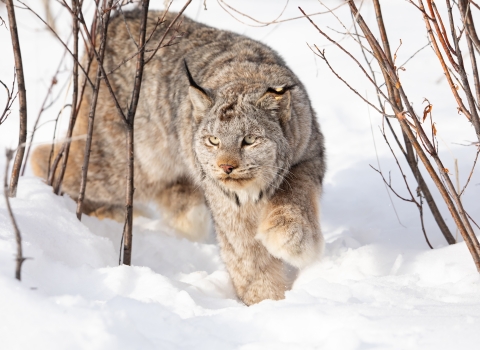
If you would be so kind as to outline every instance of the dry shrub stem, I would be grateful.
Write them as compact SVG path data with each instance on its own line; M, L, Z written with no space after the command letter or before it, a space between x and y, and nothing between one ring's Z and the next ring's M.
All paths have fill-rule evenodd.
M14 150L6 150L6 162L4 176L4 195L6 202L7 210L14 229L15 236L17 248L16 264L15 271L15 278L21 282L21 268L23 263L26 259L23 257L22 248L21 234L13 214L10 204L8 192L9 192L8 183L8 170L10 162L13 156Z
M15 63L15 68L16 72L19 102L19 108L20 126L18 147L13 166L10 184L9 197L16 197L18 182L25 152L25 145L27 137L27 104L26 91L23 67L20 45L15 14L13 0L6 0L7 9L12 43Z
M436 148L430 141L421 125L418 117L414 111L396 74L394 68L386 58L378 43L367 25L358 11L353 1L349 0L349 4L350 8L375 54L375 58L379 64L387 73L392 82L393 86L397 89L407 109L405 112L396 108L396 105L390 102L396 114L402 128L412 143L417 153L440 192L448 208L472 255L478 271L480 272L480 246L471 226L459 197L450 178L437 153ZM406 114L410 116L414 123L414 129L429 154L434 160L439 170L442 180L440 178L433 168L427 156L423 150L406 119ZM441 182L443 180L446 186Z
M108 31L108 27L110 16L113 0L104 0L103 5L103 15L100 42L100 46L97 58L98 60L98 68L96 74L96 78L93 90L88 119L87 136L85 147L84 160L82 168L79 195L77 201L77 207L76 214L78 219L81 220L84 199L85 195L89 162L92 142L93 130L96 108L101 80L102 80L102 65L106 47L106 39Z
M123 263L127 265L131 265L132 249L133 235L132 237L133 223L133 200L135 188L134 187L134 120L140 95L144 67L155 55L162 46L164 40L179 18L192 0L188 0L184 6L167 28L165 32L151 56L145 60L146 44L146 34L149 4L149 0L145 0L141 2L142 10L142 19L139 36L136 68L134 86L127 116L124 115L116 100L113 90L107 85L111 95L117 105L117 110L125 123L126 130L127 152L127 181L126 188L125 221L124 229L122 237L123 245ZM148 39L150 40L159 23L163 22L163 17L156 25ZM103 71L105 76L105 80L107 83L108 77L99 61L99 65Z
M447 242L450 244L456 243L455 239L449 229L439 210L437 205L418 167L418 163L413 149L412 144L406 134L402 131L405 147L405 151L404 155L411 170L437 224ZM388 37L385 26L379 0L373 0L376 15L377 23L379 29L385 55L389 61L390 65L394 67L395 63L390 48ZM399 92L393 85L386 72L382 70L387 88L389 98L395 105L398 110L403 110L402 101ZM423 217L423 207L417 205L421 218ZM393 130L390 125L390 130L395 134ZM424 231L423 222L423 218L422 220L422 228ZM395 135L398 144L400 144L398 139ZM428 244L431 246L427 238L426 239ZM427 234L424 232L425 238Z
M474 97L471 90L469 81L467 75L459 42L460 38L456 36L455 26L451 26L451 30L454 43L457 60L457 67L454 66L456 72L460 75L460 79L462 83L463 89L467 99L470 110L471 121L475 129L477 137L480 142L480 124L478 112ZM451 7L449 7L449 20L451 17L451 23L453 23L453 17ZM465 13L462 7L462 3L460 0L459 5L461 13ZM433 0L427 0L429 4ZM465 21L463 25L466 25Z
M479 109L480 97L480 80L478 74L477 61L475 57L475 48L480 55L480 41L479 41L473 20L472 13L469 3L462 0L459 4L461 5L462 17L464 25L467 30L467 36L466 36L469 54L470 54L470 61L472 65L472 72L475 88L477 101L476 102L477 109Z
M73 74L74 84L75 86L75 75L78 77L78 68L80 68L86 75L81 88L79 96L78 95L78 84L77 87L77 91L76 108L75 113L71 112L67 134L71 137L65 137L65 142L59 152L58 152L52 166L51 163L52 153L49 159L48 166L48 179L47 184L54 187L54 191L58 194L60 193L64 175L64 171L63 167L68 163L68 156L63 160L61 173L54 186L53 182L59 162L63 157L63 153L68 145L68 149L73 140L71 136L80 108L80 102L82 101L84 93L86 89L86 85L91 83L89 76L93 55L91 48L86 45L87 51L87 65L85 69L79 62L78 57L78 43L74 44L74 52L77 45L77 55L66 49L66 52L69 52L72 56L74 63ZM98 15L95 15L91 25L91 32L95 33ZM69 11L72 16L78 16L74 11L63 2L63 4ZM77 0L78 12L81 8L83 1L79 4ZM75 30L75 23L74 21L73 26L72 35ZM77 67L77 73L75 74L75 64ZM53 141L52 146L52 152L55 145ZM63 41L62 45L66 45ZM78 24L78 17L77 18L77 26ZM75 87L72 91L75 92ZM58 116L56 122L58 122ZM78 83L78 78L77 79L77 85Z
M438 156L435 145L431 142L423 129L418 117L414 111L408 99L397 75L396 68L388 58L358 11L353 0L348 0L350 9L361 29L371 48L375 58L384 73L385 80L390 82L395 94L399 94L400 99L406 105L406 111L397 107L397 101L393 100L385 95L351 53L346 50L337 42L328 37L305 13L302 9L300 9L305 16L315 27L322 35L334 44L350 57L361 69L364 74L375 87L378 93L389 102L398 120L403 131L410 142L437 187L465 241L475 263L477 269L480 273L480 247L477 239L473 232L461 202L447 173L445 172L445 168ZM418 138L420 139L427 152L434 160L439 170L440 176L435 171L426 154L419 142ZM412 121L407 120L408 116Z
M78 109L77 110L78 96L78 67L79 69L78 59L79 26L78 19L79 5L78 0L72 0L72 11L73 43L73 56L74 60L73 65L73 88L70 118L66 138L69 139L72 137L74 126L75 126ZM69 155L70 145L70 141L66 141L63 148L63 159L58 176L53 187L54 193L59 194L64 176Z
M470 5L471 4L472 4L477 7L479 7L472 0L468 1L462 0L460 2L459 0L459 5L464 9L462 19L465 25L465 28L467 32L468 36L472 40L477 51L480 53L480 41L476 32L476 31L471 10Z
M132 249L132 244L133 238L132 234L133 224L133 210L134 182L134 120L140 95L143 73L145 62L144 58L145 54L145 43L149 4L149 0L142 0L142 18L139 36L139 47L141 48L138 53L137 58L134 86L126 120L127 155L127 174L125 222L123 236L124 243L123 248L123 263L127 265L131 265Z
M375 57L380 66L387 74L393 86L399 93L407 109L405 112L397 108L396 104L388 99L398 119L403 130L412 144L420 159L426 168L429 174L439 190L449 210L471 253L478 271L480 272L480 246L467 217L465 211L451 180L447 173L436 151L436 147L431 142L425 133L421 125L418 117L414 111L396 74L394 66L390 63L367 25L358 11L353 0L348 0L349 6L375 55ZM418 141L406 119L406 115L409 115L413 121L415 131L429 154L434 160L439 170L442 181L433 168L427 156ZM445 188L442 179L446 185Z
M127 177L126 200L125 222L123 236L123 263L127 265L131 265L132 247L133 212L134 182L134 119L140 95L142 79L144 67L154 56L157 52L157 50L161 48L166 36L191 2L193 0L188 0L167 28L153 53L149 58L145 59L146 33L148 14L149 0L145 0L141 2L142 10L142 20L140 29L138 45L140 49L137 55L137 60L134 85L132 96L129 106L127 117L124 117L126 127L127 149Z

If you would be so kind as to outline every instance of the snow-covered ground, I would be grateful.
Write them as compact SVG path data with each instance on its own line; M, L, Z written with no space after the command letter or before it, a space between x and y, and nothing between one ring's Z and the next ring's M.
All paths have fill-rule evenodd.
M464 243L448 246L426 210L427 233L435 249L430 251L423 237L416 208L392 196L398 219L379 176L368 165L378 166L377 157L384 172L392 171L392 183L402 193L406 193L400 175L378 130L382 119L350 92L306 46L306 42L325 48L327 57L344 77L349 77L359 92L374 101L375 94L354 64L321 37L305 19L260 28L248 26L233 19L213 1L196 0L186 12L189 16L216 27L228 29L256 38L278 50L307 87L326 138L329 168L322 200L322 225L326 240L325 255L319 263L302 271L283 301L265 301L250 307L244 306L236 297L213 236L203 243L193 243L179 237L158 218L139 218L134 229L133 266L117 266L122 224L85 217L79 222L75 216L75 203L69 198L55 196L42 181L29 175L21 179L17 198L10 200L23 236L25 256L31 258L24 263L22 283L13 278L15 243L4 200L0 204L0 349L405 349L477 349L480 342L480 278ZM457 145L475 139L473 130L463 116L457 114L455 104L431 49L426 48L407 64L401 74L405 88L416 108L422 111L424 97L432 103L439 137L441 156L453 174L454 160L458 159L460 187L467 181L476 148ZM63 49L34 16L17 8L22 48L26 68L29 117L35 119ZM381 1L393 49L402 41L397 60L401 64L427 43L423 21L413 6L402 0ZM285 2L230 0L230 4L264 21L274 19L281 11ZM0 79L9 86L13 73L13 63L8 30L0 26ZM477 169L464 196L464 203L471 215L479 221L480 176ZM18 115L16 110L0 128L0 150L16 144ZM320 2L291 0L282 18L299 16L298 5L309 13L326 10ZM327 28L345 31L332 15L313 17L323 30L339 39L343 36ZM42 123L55 118L61 105L68 101L68 94L62 93L55 105L44 113ZM68 14L60 11L57 23L63 38L68 37ZM48 123L39 130L36 141L50 141L54 123ZM373 9L367 0L361 11L367 20L374 21ZM344 6L336 12L350 30L351 19ZM69 75L66 64L62 69L57 91ZM358 46L346 37L341 43L358 53ZM439 202L450 228L455 231L453 223L443 205ZM342 2L330 0L323 3L332 8ZM65 112L60 129L65 127L69 115ZM0 5L0 17L7 19L5 8ZM29 0L29 4L40 8L40 0ZM179 9L184 1L176 0L173 7ZM0 155L0 168L2 175L5 161ZM3 109L4 94L0 91L0 105ZM161 6L163 1L156 1L151 6ZM405 165L406 176L413 178Z

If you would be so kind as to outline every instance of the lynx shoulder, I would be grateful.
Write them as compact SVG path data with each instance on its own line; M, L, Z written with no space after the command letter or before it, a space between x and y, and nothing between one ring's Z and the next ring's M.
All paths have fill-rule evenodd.
M289 265L300 269L319 258L323 244L317 205L325 169L324 144L323 137L304 87L278 54L267 46L244 36L212 28L184 17L180 30L182 36L171 46L160 49L145 67L143 82L135 122L135 203L156 201L168 224L193 241L201 239L207 234L212 216L222 256L240 299L248 305L267 299L282 299L291 282L285 273ZM84 209L87 214L122 220L125 194L125 130L107 88L102 83L96 113ZM140 12L132 11L111 19L104 64L117 99L125 110L134 84L135 60L126 60L138 51L129 33L137 33L140 25ZM81 140L73 142L62 190L73 198L78 196L81 169L85 143ZM83 98L74 134L78 136L86 133L91 92L88 87ZM33 169L38 176L46 177L48 151L40 146L33 155ZM174 15L169 14L165 25L154 32L147 46L147 58L152 53ZM160 12L150 12L147 33L151 33ZM89 72L96 72L95 60Z

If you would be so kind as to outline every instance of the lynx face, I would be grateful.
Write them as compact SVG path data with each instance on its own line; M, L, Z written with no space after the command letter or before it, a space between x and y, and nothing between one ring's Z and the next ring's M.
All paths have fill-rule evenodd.
M290 108L289 103L281 103L281 99L289 99L290 95L278 88L282 94L271 92L269 88L261 85L248 87L240 83L233 83L215 92L201 90L196 87L190 87L190 95L193 103L198 126L195 136L194 147L197 158L205 175L220 185L224 190L235 192L242 203L251 200L256 201L267 191L274 190L282 180L285 175L288 164L289 145L283 134L281 124L286 108Z

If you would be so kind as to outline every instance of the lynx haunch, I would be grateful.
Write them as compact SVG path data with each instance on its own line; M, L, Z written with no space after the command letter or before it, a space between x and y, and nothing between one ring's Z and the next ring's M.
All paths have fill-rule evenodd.
M249 306L265 299L283 299L285 291L291 286L287 271L290 266L301 268L317 259L323 247L317 203L320 195L325 167L323 137L304 87L275 51L260 43L241 35L212 28L184 17L180 31L184 34L175 45L161 49L145 67L141 93L135 120L135 199L136 203L156 201L168 224L193 241L201 239L208 233L211 216L223 257L239 298ZM86 214L123 220L125 189L124 171L126 164L124 127L106 87L102 82L96 113L84 209ZM122 61L137 51L129 33L138 33L140 24L140 12L133 11L111 18L104 65L107 72L120 65L109 77L118 100L126 111L135 75L135 59L121 65ZM62 190L74 199L78 196L85 141L73 141ZM73 136L86 134L91 90L87 89L82 101ZM36 148L32 158L34 173L46 178L49 146ZM147 50L155 47L174 15L166 15L167 23L153 35ZM151 32L160 12L150 12L147 33ZM90 72L97 71L94 60Z

